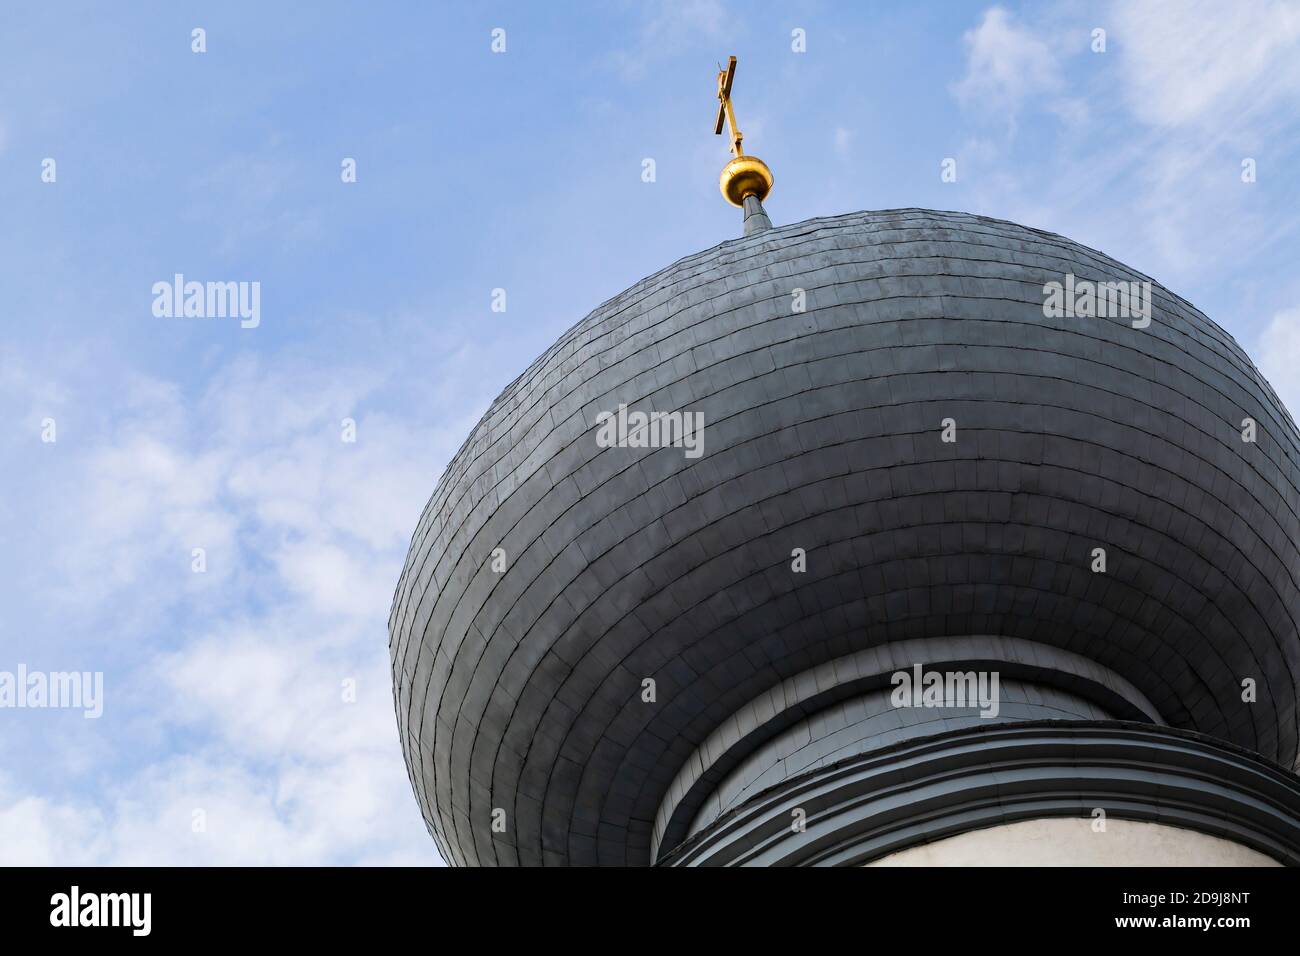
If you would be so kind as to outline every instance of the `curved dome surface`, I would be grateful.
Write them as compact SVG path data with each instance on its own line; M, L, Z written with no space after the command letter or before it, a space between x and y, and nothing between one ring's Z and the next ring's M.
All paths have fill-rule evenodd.
M1218 737L1289 767L1296 766L1300 598L1299 438L1291 419L1235 340L1192 306L1154 283L1149 328L1118 318L1044 316L1044 284L1063 280L1148 281L1133 269L1060 236L978 216L910 209L815 219L732 240L677 262L602 305L571 329L498 397L448 467L417 527L389 620L397 719L415 794L445 859L460 864L647 864L673 844L659 845L667 795L728 720L775 687L845 657L901 641L1013 640L1088 660L1172 726ZM677 448L601 447L596 416L619 408L702 413L702 455ZM1257 441L1242 441L1242 419L1257 421ZM1094 548L1106 549L1106 571L1092 570ZM793 550L806 552L806 571L792 570ZM1255 681L1257 700L1243 702L1244 679ZM952 419L956 441L943 441L943 420Z

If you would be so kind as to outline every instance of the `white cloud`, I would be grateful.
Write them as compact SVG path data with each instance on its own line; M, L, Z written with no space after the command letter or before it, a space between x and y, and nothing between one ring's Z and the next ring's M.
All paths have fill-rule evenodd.
M978 26L964 34L963 40L967 54L966 74L952 89L962 104L1012 116L1027 98L1055 90L1059 84L1056 61L1046 41L1032 30L1016 22L1004 7L995 6L986 10Z
M634 81L642 78L653 62L676 55L689 44L701 38L718 38L723 36L730 20L725 6L720 0L654 0L637 8L643 12L643 20L637 41L631 48L616 50L611 55L612 63L625 79Z
M1300 94L1300 5L1261 0L1226 5L1209 0L1154 0L1148 3L1116 2L1080 17L1080 8L1066 3L1039 8L1018 18L1000 6L988 8L966 38L966 74L954 87L986 149L960 153L970 209L1057 231L1104 250L1178 288L1196 282L1234 251L1276 247L1294 233L1295 221L1271 214L1261 186L1240 181L1242 158L1261 158L1261 181L1278 188L1280 174L1300 147L1294 123L1294 104ZM983 127L1005 115L1014 134L1016 112L1033 104L1058 117L1060 126L1017 150L1013 136L989 138ZM1107 29L1107 52L1089 53L1088 33L1095 25Z
M109 658L105 717L71 738L29 737L65 775L113 781L88 793L69 780L56 789L23 792L14 778L0 781L0 861L8 863L415 863L437 861L411 792L393 716L385 623L393 591L416 520L461 432L461 419L477 417L472 387L459 390L461 404L421 409L423 415L452 412L437 428L365 411L385 385L378 378L345 368L297 367L284 359L271 368L244 358L216 371L207 387L188 398L171 383L138 378L120 387L109 425L83 431L58 445L58 480L38 489L30 510L46 540L67 542L50 550L35 579L71 622L96 638L99 656ZM5 371L8 400L22 400L37 383L16 361ZM71 420L88 421L94 399L49 386L43 393L61 396ZM190 572L190 548L208 547L208 573ZM454 367L436 384L439 395L456 395ZM341 441L343 417L357 419L357 442ZM193 810L206 812L207 832L194 833ZM343 700L343 681L355 681L356 702ZM87 762L86 734L103 734ZM72 638L69 647L90 655L87 639Z
M366 556L362 549L344 547L327 539L315 538L283 543L272 555L278 573L290 590L306 599L309 604L325 612L337 615L355 615L373 620L385 620L391 600L393 589L401 570L401 561L397 559L379 562Z
M11 786L0 788L0 864L13 865L311 865L340 862L361 865L418 865L436 862L436 853L418 818L404 774L393 776L392 760L383 754L352 750L333 761L313 763L282 762L273 777L217 755L180 756L156 764L128 780L115 782L97 803L82 798L63 801L21 794Z
M18 791L11 778L0 776L0 863L7 865L23 865L42 866L69 865L74 859L103 856L107 849L102 818L94 807L62 804Z
M1275 314L1260 335L1259 344L1254 354L1258 368L1272 386L1294 417L1300 410L1300 307L1294 307Z
M201 744L148 761L134 773L114 773L99 799L76 796L54 799L16 792L12 781L0 790L0 863L78 865L219 865L412 864L437 862L436 851L421 822L408 780L395 729L383 620L340 622L310 599L237 624L221 624L146 668L154 719L165 724L169 733ZM344 699L344 681L354 682L355 701ZM202 812L204 829L195 832L196 811Z
M845 156L849 155L853 138L852 132L843 126L834 128L833 137L833 142L836 153L840 156Z
M260 151L233 155L194 178L187 215L202 228L214 232L218 254L225 255L237 253L252 244L273 237L275 241L298 245L319 242L325 235L320 212L298 193L298 186L311 178L294 160L286 158L279 149L281 145L273 135Z
M1294 128L1294 102L1300 94L1300 5L1260 0L1223 4L1206 0L1157 0L1144 4L1115 3L1110 12L1123 100L1135 121L1147 128L1132 142L1129 176L1141 185L1134 218L1162 264L1166 281L1178 281L1221 259L1224 250L1269 247L1295 227L1293 222L1268 215L1268 207L1253 202L1255 185L1241 182L1241 160L1262 150L1275 157L1293 153L1298 146Z
M1190 126L1219 135L1225 127L1239 125L1280 104L1294 109L1294 97L1300 93L1300 6L1291 0L1235 0L1230 4L1213 0L1149 0L1143 3L1115 3L1107 19L1113 26L1111 36L1123 52L1122 62L1127 78L1125 97L1134 115L1151 126Z

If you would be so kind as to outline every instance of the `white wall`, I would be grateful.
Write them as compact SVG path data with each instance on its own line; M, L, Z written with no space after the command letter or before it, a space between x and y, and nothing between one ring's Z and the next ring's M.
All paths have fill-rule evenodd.
M1108 818L1105 832L1094 832L1091 818L1050 818L1024 821L969 832L897 852L867 865L874 866L1280 866L1278 862L1259 852L1224 839L1194 831L1153 823Z

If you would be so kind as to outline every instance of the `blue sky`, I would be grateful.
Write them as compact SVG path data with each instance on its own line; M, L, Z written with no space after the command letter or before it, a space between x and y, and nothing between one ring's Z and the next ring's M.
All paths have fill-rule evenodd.
M388 677L386 615L412 528L443 467L495 394L590 308L682 256L740 235L740 216L716 190L727 142L712 135L715 64L739 56L735 101L746 145L776 173L767 209L776 225L863 209L917 206L974 211L1065 234L1136 267L1188 299L1237 336L1288 403L1300 407L1300 108L1300 4L1267 1L1112 3L745 3L689 0L617 4L271 4L27 4L0 13L0 426L0 669L103 671L105 712L0 709L0 863L437 863L400 761ZM261 322L154 317L151 286L178 273L196 280L260 282ZM356 159L357 182L340 181L343 158ZM957 182L941 182L941 162L957 160ZM206 30L206 53L191 52L193 28ZM491 52L491 30L505 29L506 52ZM490 310L494 288L508 293L505 313ZM343 418L357 422L356 442L341 441ZM192 572L193 548L206 550L207 571ZM806 31L806 53L791 50L793 29ZM1093 29L1106 30L1106 52L1091 50ZM44 159L56 160L56 182L41 181ZM55 420L57 441L41 441L43 420ZM1241 181L1245 158L1255 159L1256 182ZM655 182L642 182L644 159L655 160Z

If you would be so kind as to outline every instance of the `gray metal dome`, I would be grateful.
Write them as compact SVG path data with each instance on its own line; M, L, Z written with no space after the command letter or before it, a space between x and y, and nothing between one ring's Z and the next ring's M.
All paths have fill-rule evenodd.
M1297 429L1237 342L1189 304L1156 284L1149 328L1119 318L1045 318L1044 285L1068 275L1103 281L1148 279L1116 261L1057 235L977 216L906 208L812 220L721 243L643 280L580 321L499 396L450 464L417 526L389 619L397 720L415 794L445 859L464 864L650 864L699 827L714 785L740 767L727 793L741 801L783 762L763 749L831 702L844 664L922 641L954 660L1000 659L1029 677L1049 671L1070 716L1159 723L1212 736L1291 768L1297 763L1300 577ZM703 453L597 445L597 415L620 407L703 413ZM1025 690L1026 718L1057 705ZM1242 419L1258 422L1257 442L1242 441ZM793 549L806 551L806 572L792 571ZM1104 574L1091 568L1096 547L1107 550ZM1256 681L1257 701L1243 702L1244 679ZM956 441L941 440L942 420L954 420ZM655 701L643 700L644 679L655 681Z

